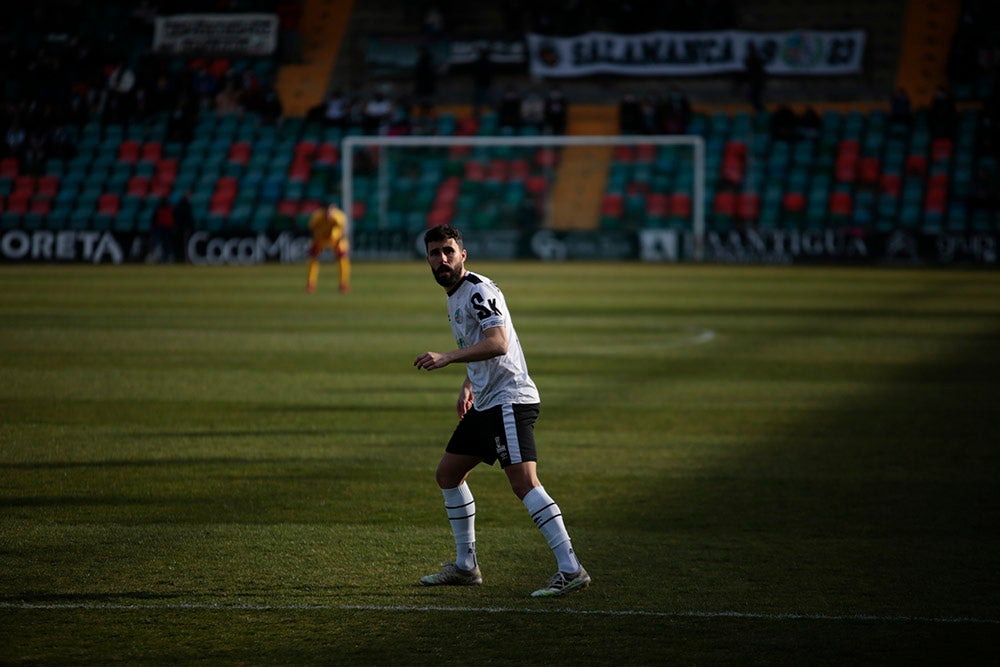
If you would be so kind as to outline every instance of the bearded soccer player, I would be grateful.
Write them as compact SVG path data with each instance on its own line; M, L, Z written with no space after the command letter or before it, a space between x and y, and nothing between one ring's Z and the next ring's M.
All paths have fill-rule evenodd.
M533 597L559 596L589 586L591 579L574 552L558 505L546 492L536 474L537 458L533 431L541 403L537 389L529 375L523 353L502 293L490 279L467 270L464 265L467 255L460 231L446 224L427 231L424 237L428 261L434 276L447 293L449 319L458 348L447 352L425 352L416 357L414 367L431 372L454 363L465 363L468 370L457 399L458 424L436 469L436 481L441 489L456 544L456 562L444 563L442 571L420 578L423 585L479 585L483 581L476 555L474 521L477 508L466 478L478 464L499 461L515 495L520 499L557 558L558 569L546 586L531 593Z
M347 217L334 203L326 207L316 210L309 219L309 227L313 235L313 239L309 252L308 273L306 290L311 293L316 290L319 271L319 255L327 248L331 249L338 262L340 292L345 293L349 292L350 270L349 245L346 235Z

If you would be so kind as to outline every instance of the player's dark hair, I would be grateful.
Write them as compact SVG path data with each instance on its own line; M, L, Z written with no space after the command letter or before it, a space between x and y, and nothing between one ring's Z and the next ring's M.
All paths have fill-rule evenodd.
M460 250L464 247L461 232L456 228L450 225L445 224L434 227L428 230L424 236L425 247L434 242L443 242L449 239L454 239Z

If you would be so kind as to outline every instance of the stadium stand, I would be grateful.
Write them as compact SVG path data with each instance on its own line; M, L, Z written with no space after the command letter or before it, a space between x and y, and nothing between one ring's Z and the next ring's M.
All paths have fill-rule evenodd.
M148 232L158 200L190 193L197 228L215 232L274 232L301 229L310 211L337 192L341 169L340 139L366 131L362 121L368 91L355 87L365 28L374 24L422 35L421 17L393 2L356 4L335 64L324 50L330 89L350 90L347 117L335 121L326 116L326 98L301 115L275 113L273 89L281 74L295 71L277 58L171 57L150 54L150 20L121 3L71 4L80 14L19 16L5 28L3 150L0 160L0 229L90 229ZM671 119L671 131L698 134L706 139L708 224L717 231L745 228L887 230L891 229L1000 231L997 82L998 52L996 10L989 2L966 2L956 14L955 38L942 47L950 52L946 73L929 99L915 96L913 110L900 116L890 107L889 94L897 85L895 67L916 37L889 27L893 3L822 3L805 17L794 3L755 0L740 13L722 12L726 24L752 29L859 25L880 30L866 75L836 82L774 82L767 95L781 100L761 111L750 110L726 80L696 80L681 91L658 82L585 81L563 86L570 101L570 133L617 126L618 103L624 84L656 91L651 104L684 98L682 120ZM687 224L694 196L689 157L665 147L640 146L605 151L506 148L433 151L391 163L392 194L384 203L369 171L378 159L374 153L363 159L355 183L354 223L410 231L449 221L475 228L662 228ZM421 133L448 136L530 135L548 131L542 126L501 127L495 108L472 114L470 78L458 74L443 87L434 115L414 113L402 95L377 130L387 134ZM534 12L511 17L497 7L450 6L445 26L459 35L478 35L499 25L518 30L546 25L555 6L542 2ZM135 92L119 99L107 83L121 63L135 70ZM551 191L573 215L545 220L543 197ZM626 17L589 13L590 27L629 25ZM217 106L218 96L233 86L239 94L234 113ZM527 91L536 85L522 74L497 75ZM261 2L238 5L273 12L286 3ZM184 10L190 3L159 3L163 10ZM97 34L118 35L98 49ZM410 85L391 78L371 84ZM636 131L664 132L663 123ZM565 32L580 26L561 25L551 29ZM820 110L812 125L806 110Z

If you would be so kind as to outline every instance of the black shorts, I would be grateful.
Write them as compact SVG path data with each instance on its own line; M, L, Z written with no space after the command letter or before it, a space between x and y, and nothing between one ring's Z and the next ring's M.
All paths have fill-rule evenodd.
M469 410L456 428L446 448L449 453L479 457L490 466L498 459L502 468L515 464L537 460L533 429L539 413L540 404L502 404L481 412L474 409Z

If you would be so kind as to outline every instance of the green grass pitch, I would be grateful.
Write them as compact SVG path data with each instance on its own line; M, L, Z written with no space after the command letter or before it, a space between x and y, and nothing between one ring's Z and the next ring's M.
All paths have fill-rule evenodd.
M316 295L304 293L305 267L2 266L0 275L0 664L212 663L267 664L997 664L1000 638L1000 272L871 268L733 267L582 263L486 263L472 258L468 267L493 277L504 290L544 404L536 429L542 482L561 506L578 553L594 578L592 589L553 601L528 598L556 569L551 553L496 467L472 473L483 587L432 589L417 584L455 549L432 473L452 427L463 367L420 373L410 365L418 352L451 348L443 293L422 262L356 263L352 294L338 294L334 266L324 267Z

